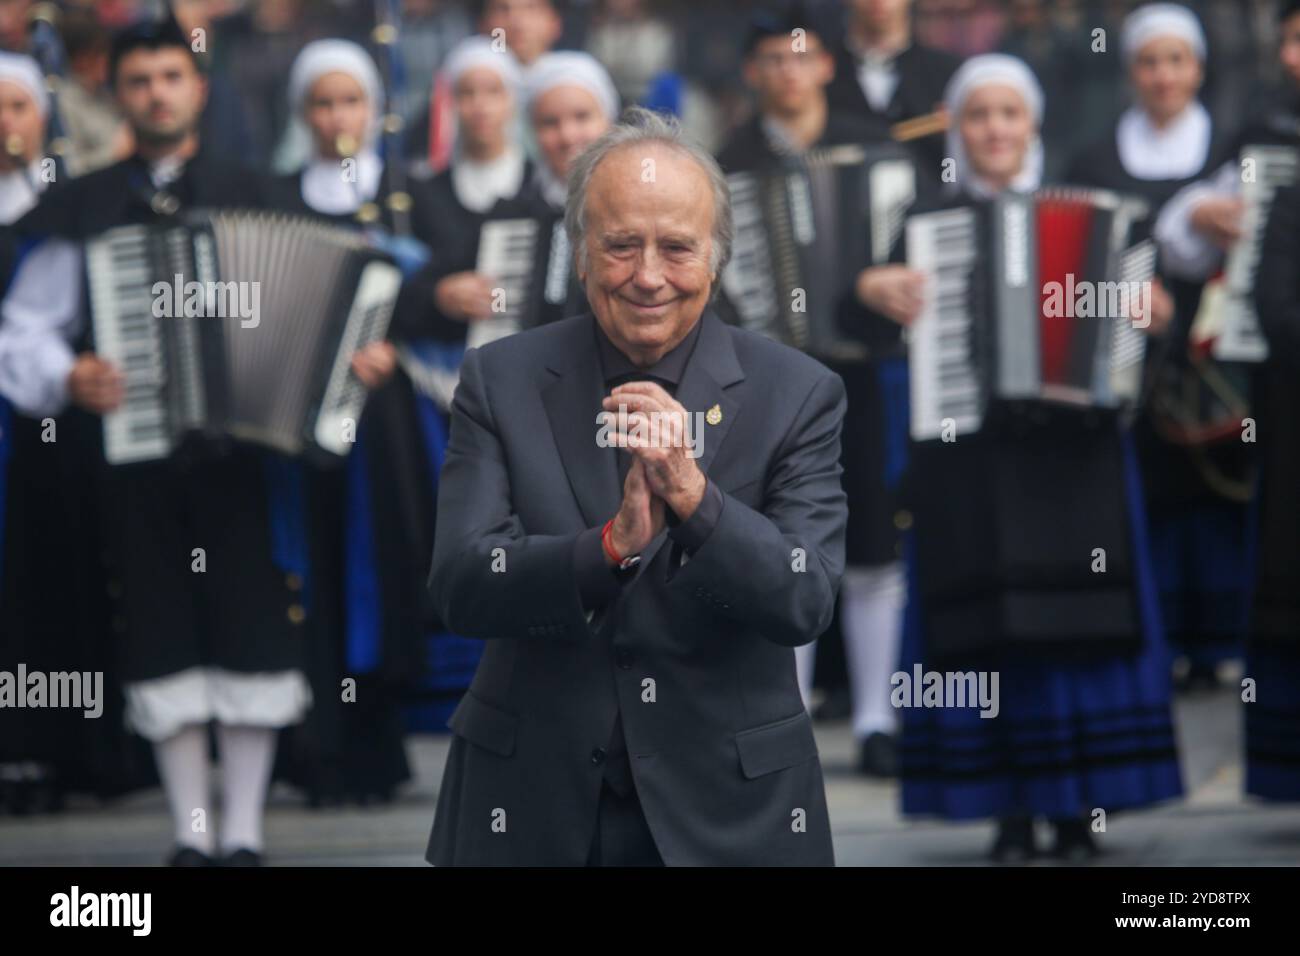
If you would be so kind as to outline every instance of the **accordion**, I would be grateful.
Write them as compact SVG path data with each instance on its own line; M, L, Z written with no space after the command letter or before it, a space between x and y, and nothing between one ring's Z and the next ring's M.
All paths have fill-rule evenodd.
M401 281L400 269L356 232L296 216L268 212L198 210L170 224L119 226L88 242L85 255L95 352L122 370L126 380L126 402L104 419L105 456L110 465L156 460L169 456L189 435L200 434L251 441L291 455L320 452L339 457L347 455L367 393L349 367L354 351L385 337Z
M1251 170L1253 175L1244 179L1240 187L1243 204L1242 238L1234 244L1225 262L1223 284L1219 292L1219 315L1216 320L1217 334L1212 350L1213 357L1219 361L1260 362L1268 357L1268 345L1262 334L1252 299L1255 277L1269 212L1276 190L1295 184L1300 166L1300 151L1293 147L1253 145L1242 148L1241 157L1242 171Z
M993 403L1035 401L1082 408L1130 409L1139 399L1146 341L1131 317L1131 308L1149 298L1157 253L1151 240L1133 241L1147 214L1146 203L1101 191L1062 189L1025 194L1009 193L990 201L912 216L905 227L909 265L928 276L926 304L909 332L911 435L919 441L943 437L948 430L964 433L980 431Z
M865 358L864 345L839 333L836 315L840 299L851 290L857 272L887 260L915 196L915 169L906 152L896 146L845 145L812 150L800 157L785 157L765 170L729 174L734 234L732 256L721 278L730 320L817 356L830 359L853 360Z
M473 348L521 330L563 317L571 298L572 256L562 217L488 219L481 226L475 270L494 281L492 317L471 323L467 332L466 348Z

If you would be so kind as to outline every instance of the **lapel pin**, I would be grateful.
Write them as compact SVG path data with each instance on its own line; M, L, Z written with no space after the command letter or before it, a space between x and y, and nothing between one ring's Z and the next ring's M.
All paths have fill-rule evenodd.
M718 425L722 420L722 411L719 404L716 404L707 411L705 418L709 425Z

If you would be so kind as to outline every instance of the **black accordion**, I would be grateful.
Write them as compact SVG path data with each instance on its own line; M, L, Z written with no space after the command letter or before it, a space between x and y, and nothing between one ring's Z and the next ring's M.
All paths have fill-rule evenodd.
M836 315L842 298L851 292L856 275L863 269L887 260L915 195L915 168L904 149L890 145L869 146L847 145L814 149L801 156L783 157L767 169L729 174L734 234L732 257L721 277L728 320L822 358L852 361L866 357L864 345L841 333Z
M907 264L927 275L926 304L909 331L911 435L919 441L979 431L996 404L1038 402L1087 409L1128 409L1140 399L1146 338L1133 319L1133 309L1149 303L1157 253L1150 239L1141 239L1148 210L1144 202L1096 190L1049 189L1030 194L1008 192L993 200L911 216L906 225Z
M471 323L467 332L467 347L477 347L501 337L582 311L574 286L571 248L561 215L536 217L489 218L481 225L475 270L494 282L492 317Z
M306 218L271 212L196 210L171 223L117 227L87 242L85 255L95 352L125 373L126 401L104 419L105 458L112 465L168 458L189 436L227 437L256 443L290 455L322 453L326 459L348 454L367 393L350 369L353 352L386 336L402 275L390 258L373 249L359 233Z

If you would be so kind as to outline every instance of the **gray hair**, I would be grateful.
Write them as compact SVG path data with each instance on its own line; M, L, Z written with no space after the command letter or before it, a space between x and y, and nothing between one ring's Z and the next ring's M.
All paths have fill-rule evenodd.
M685 136L676 117L633 106L624 112L622 118L574 159L570 174L565 213L565 230L581 270L586 268L586 203L589 184L596 168L611 153L623 147L655 144L665 146L694 161L707 176L712 192L714 217L709 270L718 278L730 259L733 239L733 222L729 188L724 173L710 154ZM714 292L720 287L720 282L714 281Z

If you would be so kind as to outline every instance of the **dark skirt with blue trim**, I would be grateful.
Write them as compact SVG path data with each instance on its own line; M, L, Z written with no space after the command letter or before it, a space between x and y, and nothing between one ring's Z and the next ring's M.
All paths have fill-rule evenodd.
M1141 491L1132 443L1124 438L1125 487L1115 491L1126 496L1130 510L1133 565L1142 633L1137 654L1102 653L1056 659L1020 651L996 652L980 666L999 673L999 712L995 718L981 717L979 708L904 708L902 715L902 810L905 815L933 815L955 820L1025 815L1078 819L1099 807L1107 812L1145 806L1182 795L1171 715L1169 655L1163 637L1142 507ZM920 597L921 584L913 544L908 541L909 601L905 617L901 667L909 675L917 664L928 670Z

